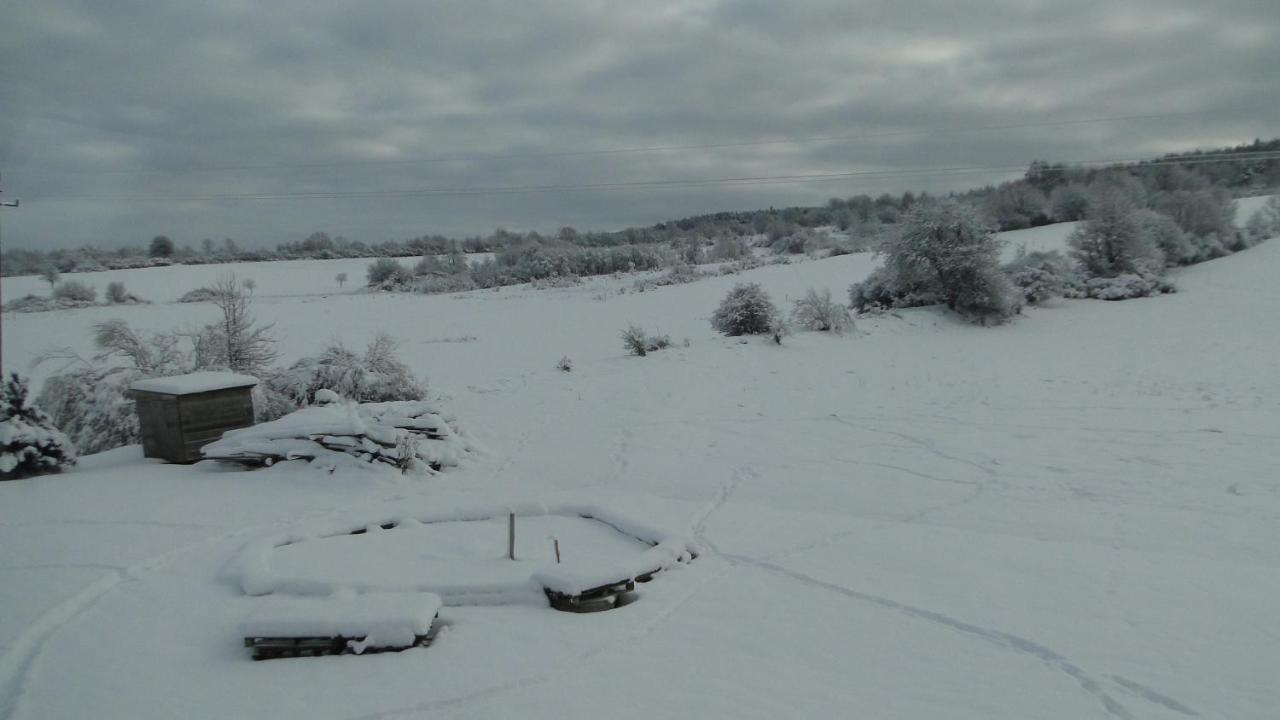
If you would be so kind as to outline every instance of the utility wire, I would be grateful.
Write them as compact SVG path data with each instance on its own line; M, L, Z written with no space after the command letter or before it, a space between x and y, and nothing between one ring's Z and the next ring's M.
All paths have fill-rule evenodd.
M217 200L250 201L319 199L355 199L405 197L462 196L679 188L714 186L741 186L834 181L867 177L944 176L973 173L988 173L1024 170L1028 163L1012 165L964 166L890 170L874 170L778 175L685 179L670 178L664 179L592 183L399 189L359 191L342 191L230 193L208 193L177 195L75 195L28 198L29 202L58 202L83 201L128 202L211 201ZM1068 169L1099 165L1133 165L1150 166L1235 163L1280 160L1280 151L1256 151L1236 153L1214 153L1174 156L1152 160L1129 158L1096 159L1058 163Z
M458 153L403 159L210 166L191 166L175 168L132 170L78 170L47 167L43 169L87 175L123 175L168 174L260 170L395 166L471 161L482 162L523 159L540 159L722 149L830 142L851 142L892 137L924 135L942 135L1028 128L1039 128L1140 120L1151 120L1202 115L1226 111L1222 109L1129 115L1047 121L997 124L953 128L900 130L858 134L799 137L697 144L680 144L531 153L488 154L480 153Z

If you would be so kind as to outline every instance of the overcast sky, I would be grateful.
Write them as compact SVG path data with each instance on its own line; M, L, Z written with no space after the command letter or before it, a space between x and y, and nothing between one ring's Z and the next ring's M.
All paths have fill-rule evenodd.
M5 199L22 198L22 207L0 209L5 247L141 244L163 232L182 244L232 237L249 246L301 239L315 229L370 242L437 233L459 236L508 229L613 229L709 211L820 203L829 197L912 189L951 190L1016 176L1018 172L902 172L1134 157L1280 136L1280 3L1275 0L996 0L760 2L490 2L259 0L6 0L0 3L0 165ZM518 193L390 194L386 191L554 186L839 173L882 172L826 181Z

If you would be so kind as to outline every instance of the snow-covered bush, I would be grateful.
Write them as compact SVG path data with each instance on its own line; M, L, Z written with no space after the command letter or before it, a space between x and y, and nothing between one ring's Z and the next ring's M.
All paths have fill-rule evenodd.
M573 367L572 360L565 354L557 363L555 367L559 370L567 373L572 371Z
M769 333L774 328L779 316L777 309L765 291L756 283L740 283L733 287L712 315L711 322L713 328L727 336L734 336Z
M999 267L1000 243L985 220L971 207L952 200L916 202L905 216L898 232L885 237L877 252L884 257L884 265L850 290L851 303L858 311L945 303L949 309L985 325L988 321L1002 322L1018 312L1020 305L1014 288Z
M270 373L264 378L263 399L268 405L259 415L267 418L278 417L281 410L287 411L312 404L318 390L329 389L354 402L377 402L424 399L426 391L407 366L396 357L396 343L390 336L383 334L373 340L361 356L337 342L327 346L319 356L303 358L288 368Z
M476 285L469 275L463 274L453 275L425 275L418 278L414 284L414 290L419 293L428 294L438 294L471 291L475 289Z
M1250 217L1246 224L1245 235L1250 244L1255 244L1274 237L1280 236L1280 196L1274 196Z
M668 335L649 335L641 328L631 323L621 334L624 347L630 355L645 357L647 353L667 348L671 343Z
M679 263L663 274L655 278L643 278L636 280L633 284L633 290L637 292L644 292L658 287L690 283L708 277L709 273L704 272L693 265L685 263Z
M95 302L97 298L97 290L93 287L75 280L68 280L57 285L52 291L52 295L55 299L59 299L90 303Z
M26 313L52 311L56 310L80 308L92 303L38 296L33 294L29 294L3 305L3 312Z
M744 241L739 237L722 236L716 240L708 252L707 258L712 262L720 262L737 260L749 254L749 249Z
M65 434L58 430L45 412L28 401L28 384L14 372L0 389L0 481L59 471L64 467L74 465L76 461L75 449Z
M1175 291L1174 286L1159 275L1148 273L1126 273L1114 277L1104 278L1095 277L1087 279L1085 286L1088 297L1103 300L1122 300L1149 296L1164 293L1171 293Z
M1146 240L1159 249L1166 265L1184 265L1208 259L1205 255L1205 248L1191 236L1182 230L1172 218L1160 212L1143 208L1131 213L1138 226L1138 231L1145 236Z
M115 319L96 324L93 328L95 345L101 350L94 361L112 368L134 371L141 377L152 377L182 374L193 369L191 358L181 347L183 336L176 333L156 333L146 336L137 333L122 320Z
M49 414L55 426L59 427L72 441L79 452L86 455L140 442L141 438L134 403L125 396L129 386L138 374L116 369L104 369L90 365L83 365L46 379L35 402Z
M210 302L215 298L216 294L213 288L205 287L200 287L187 292L178 299L178 302L183 303Z
M1074 272L1069 261L1056 250L1048 252L1040 251L1029 253L1022 251L1005 269L1015 287L1019 288L1024 302L1033 305L1039 305L1052 298L1073 295L1069 290L1074 279Z
M116 281L106 283L106 301L114 305L119 305L129 301L129 297L133 297L124 289L124 283Z
M413 272L392 258L380 258L371 263L367 270L367 283L369 287L387 290L402 289L411 287L414 277Z
M832 332L838 334L852 328L853 322L846 307L832 301L830 290L824 289L821 294L810 287L804 298L795 301L791 314L792 320L796 325L809 330Z

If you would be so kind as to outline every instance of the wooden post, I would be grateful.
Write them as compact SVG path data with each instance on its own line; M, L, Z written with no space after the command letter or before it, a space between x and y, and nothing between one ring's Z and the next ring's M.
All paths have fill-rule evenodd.
M561 564L561 557L560 552L559 543L557 538L552 538L555 552L556 564Z
M515 517L514 513L509 513L508 534L508 556L510 560L515 560Z

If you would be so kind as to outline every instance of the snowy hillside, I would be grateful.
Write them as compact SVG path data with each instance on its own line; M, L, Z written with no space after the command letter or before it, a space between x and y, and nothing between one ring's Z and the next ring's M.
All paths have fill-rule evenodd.
M781 306L813 286L839 297L875 265L867 254L761 268L742 275L633 293L630 278L593 280L565 290L510 288L457 295L260 293L254 311L275 328L284 362L313 353L330 338L358 347L383 330L401 339L403 356L488 451L462 468L423 480L382 473L323 473L290 463L246 473L208 463L182 468L143 460L135 447L86 458L73 472L0 486L0 718L201 718L678 717L1057 718L1275 718L1280 624L1280 400L1280 282L1280 242L1273 240L1242 253L1174 272L1178 294L1123 302L1063 301L993 329L964 324L933 308L862 319L850 336L796 333L782 344L719 337L706 320L734 282L758 281ZM340 525L524 504L605 507L688 538L702 550L697 559L658 575L629 606L591 615L560 614L534 602L444 607L447 630L432 646L393 654L250 662L236 629L257 607L237 571L251 543L325 523ZM336 585L370 576L393 587L420 584L412 574L457 554L491 564L506 551L498 524L468 527L466 538L429 545L431 533L391 531L346 537L338 554L311 547L280 572L311 572ZM212 306L162 304L4 316L4 366L19 369L55 341L87 354L91 324L116 316L155 331L207 323ZM639 551L551 521L529 529L543 559L556 532L569 553ZM631 322L672 337L675 346L642 358L626 356L617 335ZM1054 226L1009 234L1032 250L1062 245L1069 228ZM195 266L139 273L217 272ZM563 354L574 360L570 374L553 367Z

